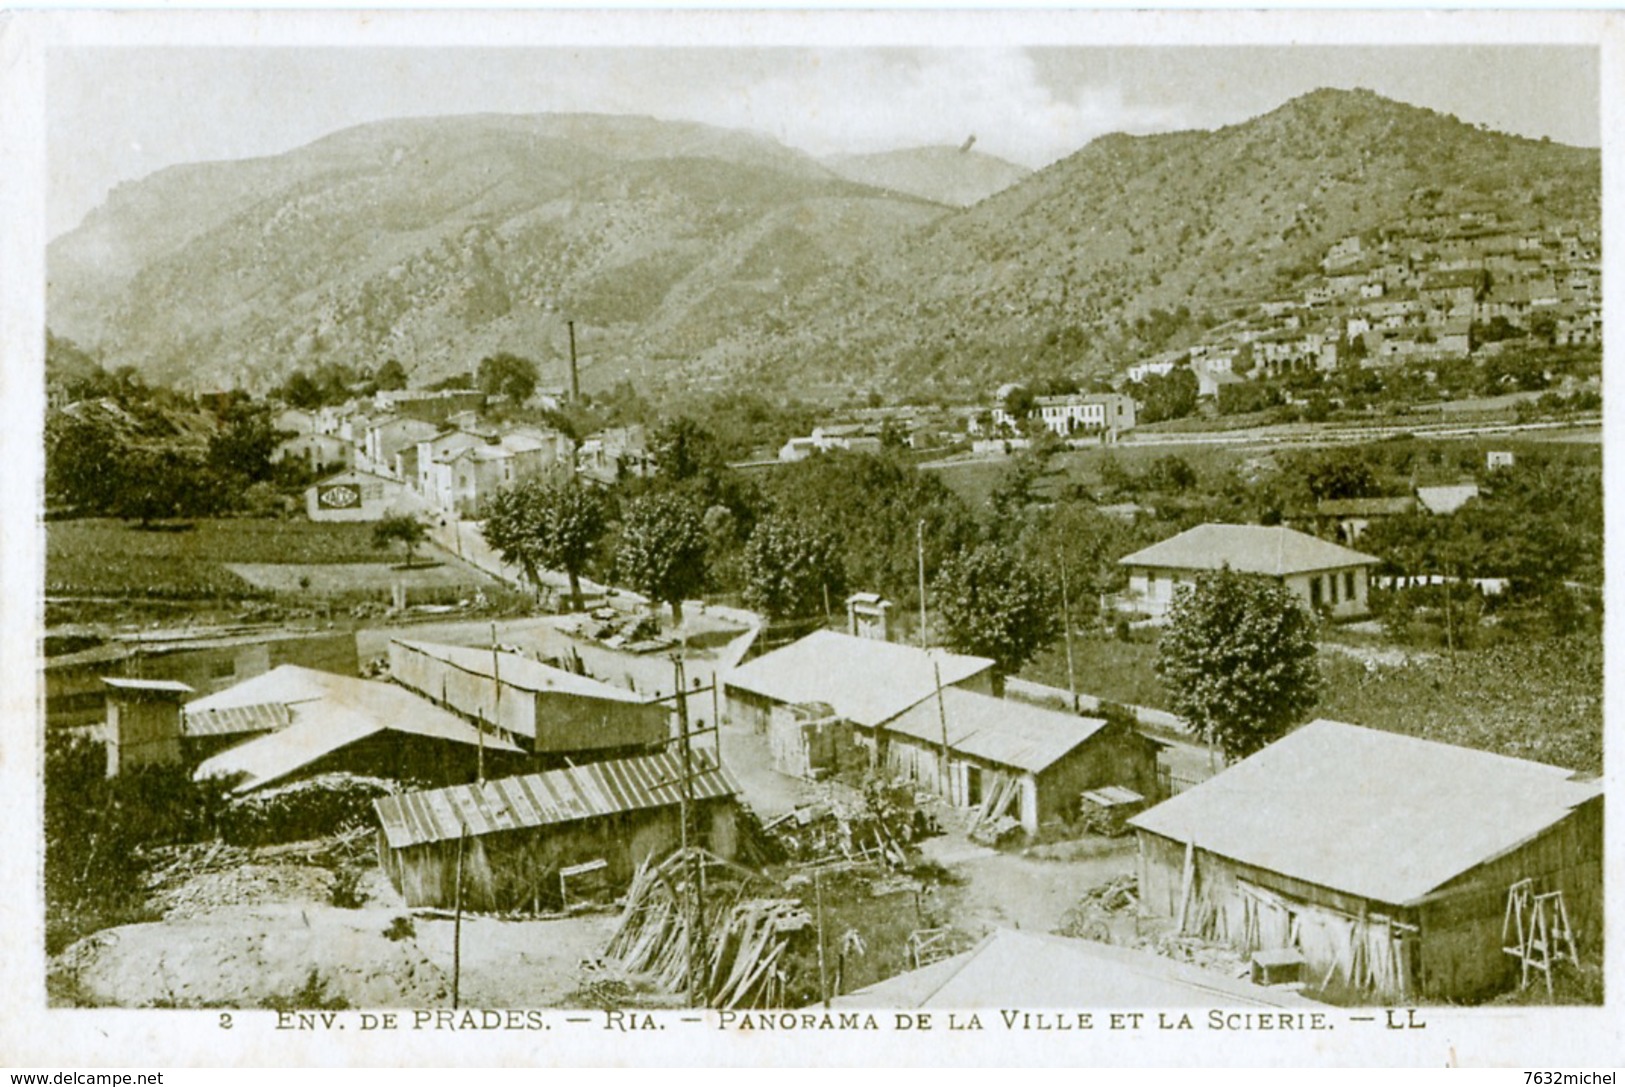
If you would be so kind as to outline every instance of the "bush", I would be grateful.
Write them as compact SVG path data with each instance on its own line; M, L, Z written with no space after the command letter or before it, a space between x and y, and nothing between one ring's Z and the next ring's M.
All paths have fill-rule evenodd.
M235 845L255 846L323 837L371 825L374 813L373 800L394 791L392 785L381 780L336 772L253 794L237 801L222 814L220 826L223 839Z

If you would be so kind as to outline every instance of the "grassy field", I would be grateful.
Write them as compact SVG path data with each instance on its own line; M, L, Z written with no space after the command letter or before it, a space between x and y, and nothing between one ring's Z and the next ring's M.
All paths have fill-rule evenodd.
M1449 655L1412 656L1404 665L1371 667L1344 654L1322 653L1321 668L1325 686L1314 715L1590 772L1601 772L1603 744L1603 654L1601 638L1594 634L1544 641L1505 644ZM1155 644L1091 637L1075 641L1079 690L1110 700L1168 709L1168 701L1154 672ZM1059 643L1021 673L1026 678L1064 688L1067 682L1064 649Z
M319 564L373 563L394 558L371 547L371 525L244 519L199 520L183 531L144 531L117 520L53 521L46 526L46 588L49 595L72 595L190 599L257 595L261 592L226 568L228 563L286 563Z

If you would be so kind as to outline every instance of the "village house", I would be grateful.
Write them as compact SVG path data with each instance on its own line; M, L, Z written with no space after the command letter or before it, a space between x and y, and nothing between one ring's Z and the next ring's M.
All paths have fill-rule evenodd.
M393 684L333 674L287 664L185 706L187 720L198 717L202 736L219 729L219 710L281 706L288 724L273 730L242 729L254 737L206 758L196 769L196 779L222 778L233 782L233 792L244 793L295 778L340 771L391 779L447 783L473 780L482 762L491 770L503 767L522 769L521 748L496 733L482 733L465 721ZM259 716L264 724L285 717L273 710Z
M1416 499L1409 495L1339 499L1322 499L1315 506L1314 517L1320 523L1332 526L1341 542L1350 545L1355 544L1373 521L1401 515L1415 511L1417 507Z
M1602 787L1557 767L1321 719L1129 821L1138 834L1141 914L1173 920L1179 932L1229 944L1245 955L1297 958L1309 978L1335 980L1380 1002L1477 999L1509 986L1520 974L1520 955L1510 954L1512 910L1533 909L1533 897L1517 902L1519 884L1539 895L1560 893L1582 955L1602 938ZM1546 900L1548 924L1556 919L1555 904Z
M1042 825L1076 816L1083 792L1105 786L1121 786L1150 801L1158 796L1157 757L1163 745L1139 733L1129 721L1090 718L958 688L946 688L879 724L858 729L857 742L873 752L873 764L959 807L978 812L979 822L1013 817L1028 834L1037 834Z
M378 391L373 400L380 411L393 411L399 415L417 419L445 427L449 418L457 412L480 409L486 404L486 395L478 390L464 389L438 390L402 390Z
M569 439L560 433L526 428L508 432L494 439L464 431L448 432L418 446L418 468L421 492L435 507L466 517L477 516L499 490L525 480L546 476L564 478L573 473L574 451Z
M398 416L371 422L364 430L357 452L356 466L378 474L405 480L413 478L401 473L400 454L409 449L415 449L420 442L431 440L441 431L434 423L414 418Z
M794 462L802 460L816 453L824 453L836 450L870 453L878 453L883 448L879 437L866 435L863 424L842 424L814 428L810 436L792 438L779 450L778 459L782 462Z
M351 467L354 461L354 446L348 441L336 435L312 433L299 435L278 442L271 455L272 462L279 464L294 462L313 473L327 473Z
M1061 437L1069 437L1079 433L1120 433L1134 428L1136 405L1132 397L1117 392L1036 397L1034 403L1040 420L1047 429Z
M398 683L469 720L485 722L501 730L535 756L581 762L660 749L672 734L672 708L665 703L648 700L629 690L509 652L393 638L389 647L390 677Z
M416 514L425 511L427 505L420 496L400 480L359 469L349 469L323 478L306 489L304 497L307 517L314 522L373 522L394 514Z
M1200 573L1228 568L1239 573L1265 576L1282 583L1307 608L1339 618L1357 618L1368 614L1368 579L1378 559L1286 527L1206 523L1118 560L1128 571L1130 588L1118 604L1157 617L1167 615L1179 586L1192 584Z
M669 752L379 798L373 802L380 826L378 845L380 865L409 907L449 908L459 901L466 910L493 911L556 909L565 904L569 870L601 869L612 892L626 887L640 864L663 857L685 841L681 820L686 765L679 753ZM691 753L686 794L692 805L689 841L726 860L738 855L739 785L710 752Z

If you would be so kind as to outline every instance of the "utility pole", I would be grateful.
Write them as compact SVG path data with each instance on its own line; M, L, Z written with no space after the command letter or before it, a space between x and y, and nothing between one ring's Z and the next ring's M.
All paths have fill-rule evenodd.
M467 825L464 821L461 825L456 858L454 929L454 943L452 993L453 1010L460 1006L460 959L461 925L463 906L463 884L464 854L467 835Z
M927 643L927 611L924 554L923 543L923 533L925 522L921 519L917 526L918 588L919 593L920 625L919 637L921 647L925 647Z
M1063 557L1060 563L1060 570L1062 594L1062 616L1066 655L1068 681L1072 708L1074 713L1078 712L1079 699L1075 674L1072 625L1070 618L1068 583L1066 565Z
M951 804L950 788L948 731L941 683L939 662L933 657L933 670L941 739L940 770L939 777L941 782L943 799Z
M570 396L572 405L578 404L580 400L580 393L574 324L573 320L567 320L567 326L569 338L570 360Z
M689 824L694 804L692 756L683 658L678 655L673 658L675 673L675 698L679 727L682 779L680 815L680 845L690 862L689 882L691 915L689 928L690 938L687 942L687 970L690 1007L700 1007L706 1001L701 991L700 967L703 963L704 923L703 865L697 848L690 849Z
M827 983L824 922L821 889L821 870L814 867L816 929L817 941L817 956L821 1002L826 1009L830 1006L830 995Z

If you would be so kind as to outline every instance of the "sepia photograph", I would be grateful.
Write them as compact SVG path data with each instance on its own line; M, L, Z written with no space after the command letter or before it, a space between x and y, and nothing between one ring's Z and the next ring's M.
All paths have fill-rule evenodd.
M152 1037L149 1061L472 1063L515 1045L541 1063L746 1063L793 1041L799 1063L941 1062L945 1036L986 1063L1620 1064L1618 856L1605 853L1604 358L1604 120L1619 25L1611 16L1053 13L621 13L384 14L79 12L0 23L14 57L6 115L31 182L7 181L7 521L35 539L7 553L7 872L8 1048L19 1067L52 1036Z

